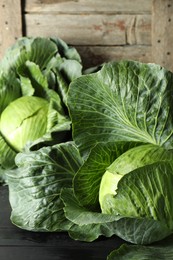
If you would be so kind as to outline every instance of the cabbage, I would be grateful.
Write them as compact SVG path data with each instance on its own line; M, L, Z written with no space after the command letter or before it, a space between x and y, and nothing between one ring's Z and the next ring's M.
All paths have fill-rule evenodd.
M123 182L123 177L128 179L127 174L139 168L146 166L159 162L170 161L170 163L173 159L173 151L168 151L161 147L155 145L149 144L145 144L147 145L142 145L132 148L125 152L121 155L108 167L106 171L103 175L101 180L99 192L99 202L103 213L112 214L120 214L125 216L125 212L120 213L116 207L116 195L118 191L119 185L119 181ZM125 210L127 212L127 206ZM123 210L124 206L122 209Z
M140 251L135 253L139 258L146 245L162 240L173 234L173 201L172 197L173 177L173 73L155 64L145 64L133 61L108 62L99 70L91 74L78 77L71 82L68 91L64 93L63 103L67 106L72 124L72 141L51 146L41 147L36 150L24 150L16 155L17 174L8 173L8 180L10 195L10 201L12 210L11 219L14 224L21 228L34 231L67 231L70 237L76 240L92 242L100 236L109 237L115 235L130 243L139 244L133 248ZM119 254L127 253L127 260L129 255L128 246L110 254L109 259L113 259ZM147 250L145 256L152 256L151 250Z
M31 96L26 96L19 98L9 104L6 108L1 114L0 127L2 135L6 141L14 150L18 151L22 151L28 141L32 142L33 141L41 137L46 133L47 129L47 120L49 104L45 99L37 97Z
M69 47L63 40L56 38L26 37L22 37L16 41L16 43L8 49L0 63L0 171L3 172L7 169L11 169L16 168L15 159L17 153L26 149L37 149L43 146L54 144L67 141L71 138L71 121L69 117L66 101L68 89L70 82L81 75L82 68L80 56L74 47Z
M173 73L155 64L145 64L133 61L108 62L98 72L80 77L71 83L67 102L72 120L73 138L84 160L83 164L74 177L72 190L64 192L62 197L65 205L65 216L78 226L90 225L90 239L95 239L101 235L110 236L114 234L129 242L139 244L148 244L162 239L173 233L173 205L172 194L173 172L173 94ZM81 230L77 232L70 230L70 236L87 240L89 235L81 234ZM81 212L91 212L86 214L86 219ZM70 203L70 193L73 198Z

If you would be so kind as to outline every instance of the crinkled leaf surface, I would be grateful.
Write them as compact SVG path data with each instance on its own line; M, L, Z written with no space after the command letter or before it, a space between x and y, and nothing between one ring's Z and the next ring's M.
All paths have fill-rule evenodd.
M148 244L161 239L167 236L171 233L167 226L160 222L152 219L140 218L129 218L112 214L105 214L88 210L88 209L81 205L75 196L72 189L62 189L61 197L64 203L64 210L66 218L73 224L68 229L69 234L73 239L78 240L90 242L96 240L100 236L111 237L109 236L116 235L120 237L129 242L143 244Z
M172 91L173 79L173 74L158 65L152 64L144 64L133 61L122 61L118 62L113 62L105 64L99 72L83 76L77 79L71 83L68 98L68 104L73 124L73 136L80 150L83 154L87 153L94 144L105 141L134 141L162 145L171 149L173 146L173 99Z
M71 189L63 189L61 196L64 203L64 210L66 218L73 224L69 228L68 232L71 237L76 240L85 241L90 242L96 240L100 236L110 237L113 235L117 235L125 240L129 242L143 244L147 243L151 243L154 241L159 240L167 236L171 233L165 225L161 222L150 219L139 219L125 218L121 216L104 214L98 212L90 211L81 205L74 195L73 190Z
M117 194L113 196L108 194L106 200L111 210L111 214L115 214L125 216L125 218L118 221L117 228L117 235L129 242L140 244L148 244L162 239L169 235L173 232L173 221L172 217L173 213L172 193L173 173L173 167L172 162L159 162L139 168L125 175L121 179L118 184Z
M63 204L60 198L60 194L61 188L67 187L71 187L72 183L72 178L82 163L82 160L76 147L73 142L69 142L49 147L44 147L37 151L18 154L16 158L16 163L19 167L15 174L12 172L8 174L9 193L9 197L12 209L11 219L14 224L24 229L38 231L57 231L69 229L71 223L64 217Z
M13 69L15 70L22 65L28 60L29 60L39 65L39 66L41 70L45 68L47 64L50 60L57 52L57 47L55 43L49 39L47 38L35 37L37 38L29 37L23 37L17 40L15 44L10 47L5 54L4 58L2 60L0 65L2 69L3 70L7 71Z
M107 170L103 176L101 181L99 193L99 201L101 206L102 212L112 214L116 208L112 203L112 197L114 197L117 192L117 186L122 177L127 174L136 169L138 169L139 177L140 178L142 170L142 167L150 165L157 162L158 166L160 162L171 162L172 164L173 158L173 151L165 149L157 145L149 144L141 145L130 149L125 152L116 159L107 169ZM146 168L145 172L152 171L150 168ZM150 175L147 174L146 177L150 178ZM136 197L140 196L139 193ZM128 190L128 191L130 195L130 190ZM136 185L138 186L138 182ZM133 183L132 179L131 180Z
M170 235L172 232L167 226L166 224L160 221L149 218L143 217L145 218L140 218L124 217L117 221L116 224L115 234L124 240L131 243L136 244L150 244L156 241L159 241Z
M144 217L157 220L162 222L166 224L170 230L173 230L173 205L172 194L173 172L173 167L172 162L159 162L149 165L137 169L125 175L121 179L118 184L117 194L114 196L111 195L112 198L109 203L113 203L111 208L113 212L124 216L131 217L142 218Z
M56 102L56 107L58 111L62 113L63 112L62 107L61 100L58 93L52 89L50 87L48 84L48 80L46 76L43 74L38 65L30 61L26 61L26 63L22 66L18 68L18 74L20 75L22 91L23 96L27 95L28 96L32 95L36 96L41 97L49 101L52 99Z
M33 138L27 140L27 145L35 149L42 147L45 145L51 145L66 141L71 140L71 123L66 103L66 97L70 81L81 75L82 66L80 56L76 49L67 45L63 40L41 37L22 37L17 40L15 44L8 49L0 63L0 113L13 101L24 96L35 96L43 98L49 102L49 106L48 113L45 113L47 122L47 130L45 134L33 142ZM8 165L8 161L4 161L4 156L1 152L2 148L0 151L0 156L6 165ZM32 126L32 131L38 131L35 126ZM28 132L32 132L30 128L31 124L28 124ZM61 94L64 90L64 95ZM5 136L4 131L2 136ZM8 140L4 140L5 143ZM64 84L62 88L62 83Z

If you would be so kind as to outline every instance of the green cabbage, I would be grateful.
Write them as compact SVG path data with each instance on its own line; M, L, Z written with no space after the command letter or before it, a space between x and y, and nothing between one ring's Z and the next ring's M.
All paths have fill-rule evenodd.
M135 253L137 257L146 250L144 246L139 247L140 244L150 244L161 240L173 234L173 201L172 197L173 177L173 73L155 64L145 64L133 61L122 61L104 64L101 69L94 73L78 77L71 82L68 90L61 91L61 100L68 110L72 124L72 135L73 141L39 148L34 150L24 150L16 156L17 174L8 173L8 180L10 195L10 201L12 209L11 219L14 224L22 228L34 231L67 231L72 239L91 242L101 236L109 237L115 235L128 242L139 245L132 247L140 251ZM28 87L32 81L28 81L25 75L35 69L40 76L38 68L32 67L31 60L25 69L21 70L22 82L27 82ZM127 246L110 254L108 259L116 259L117 254L131 256ZM35 89L36 93L45 93L40 97L50 101L50 96L47 91L40 91L40 87ZM150 250L156 249L151 247L145 252L146 258L153 255ZM59 106L55 106L62 117L62 111ZM29 93L34 93L33 88L29 87ZM159 253L164 257L164 251ZM52 125L51 119L48 125ZM41 79L44 85L45 80Z
M71 81L80 76L82 72L82 68L80 56L74 47L70 47L63 41L57 38L31 37L22 37L16 41L16 43L8 49L0 63L0 172L4 172L7 169L11 169L16 168L15 157L19 151L27 149L37 149L43 146L50 145L62 142L67 141L71 138L71 123L66 102L69 85Z
M0 127L2 135L6 141L14 150L18 151L22 151L28 141L32 142L33 141L41 137L46 133L47 129L47 120L49 105L48 101L42 98L31 96L26 96L19 98L9 104L6 108L1 114Z
M127 174L139 168L142 172L142 167L144 167L158 162L158 163L167 161L172 163L173 159L173 152L166 150L162 147L150 144L145 144L147 145L142 145L132 148L125 152L121 155L108 167L106 171L103 175L100 185L99 194L99 200L101 208L103 213L112 214L120 214L125 216L126 213L124 211L120 213L116 207L116 195L118 191L119 183L120 180L127 177ZM128 211L126 205L125 211ZM124 207L123 205L122 211ZM149 198L152 199L154 198ZM130 206L130 201L129 204Z

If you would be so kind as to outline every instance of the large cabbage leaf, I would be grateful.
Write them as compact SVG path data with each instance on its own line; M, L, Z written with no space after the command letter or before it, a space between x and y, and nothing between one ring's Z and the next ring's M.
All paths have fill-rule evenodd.
M119 141L133 141L156 144L164 146L170 149L173 148L173 97L172 93L173 79L173 74L160 66L155 64L147 64L131 61L122 61L120 62L112 62L104 65L102 69L96 73L83 76L73 81L70 87L68 99L68 103L73 125L73 136L80 150L83 154L87 154L91 147L98 142Z
M139 260L137 259L144 260L149 260L153 259L164 260L172 260L173 258L173 249L172 236L170 236L170 237L156 244L157 243L154 244L149 246L133 245L124 244L119 247L121 248L116 249L109 254L107 258L107 260Z
M76 147L73 142L65 142L67 143L58 144L54 146L44 147L36 151L23 153L19 153L16 158L16 163L19 167L15 174L12 172L8 172L7 179L9 187L9 198L12 209L11 219L14 224L21 228L29 230L40 231L59 231L68 229L73 224L65 218L63 208L64 206L60 197L61 189L65 187L72 187L72 179L75 173L82 164L82 160Z
M68 232L71 237L76 240L85 241L90 242L96 240L100 236L110 237L114 235L117 235L125 240L129 242L144 244L148 244L154 241L160 240L168 236L171 232L163 222L157 220L144 218L138 219L129 218L112 214L104 214L100 212L87 209L78 201L74 194L72 189L63 189L61 196L65 206L64 208L65 216L73 225L70 226Z

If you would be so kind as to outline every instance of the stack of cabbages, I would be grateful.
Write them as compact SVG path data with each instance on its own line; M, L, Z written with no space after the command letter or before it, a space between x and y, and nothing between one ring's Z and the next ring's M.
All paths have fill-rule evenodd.
M116 235L129 242L136 244L147 244L164 239L173 233L173 201L172 196L173 180L173 73L156 64L146 64L135 61L114 61L103 64L98 70L91 69L89 74L85 73L82 65L80 56L75 48L68 46L62 39L44 38L29 38L25 37L18 40L6 53L0 64L0 152L1 180L9 185L9 198L12 209L11 222L21 228L32 231L43 231L56 232L67 231L73 239L90 242L96 240L100 235L108 237ZM157 246L124 246L109 255L107 259L138 259L128 257L132 255L140 259L151 259L157 251L162 259L173 259L173 251L169 245L162 248L161 244Z

